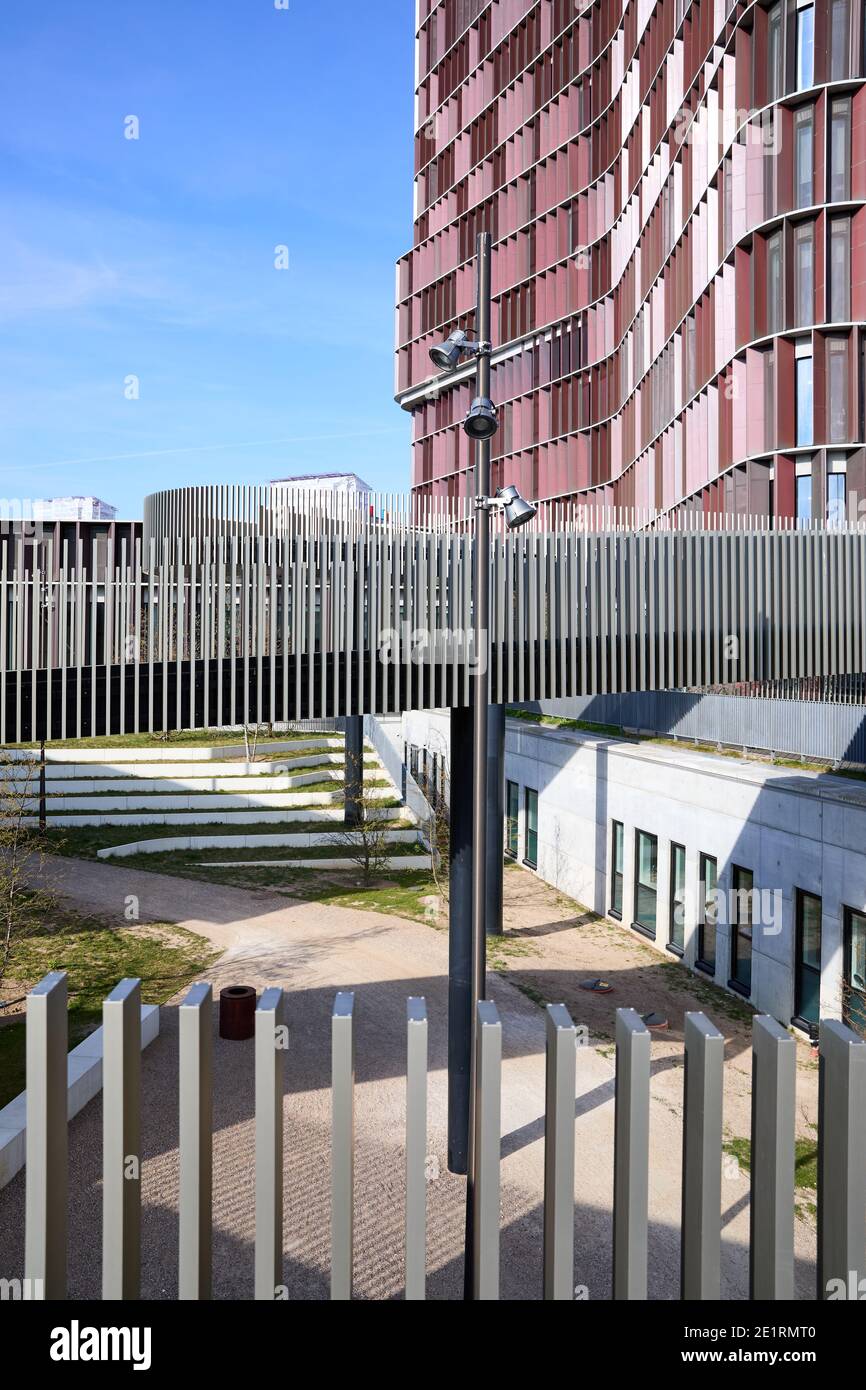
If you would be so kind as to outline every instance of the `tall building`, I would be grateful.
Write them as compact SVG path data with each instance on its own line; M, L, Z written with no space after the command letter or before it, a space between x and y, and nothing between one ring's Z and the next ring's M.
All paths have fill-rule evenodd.
M611 505L822 519L866 509L866 91L866 0L792 0L727 6L720 0L596 0L417 0L414 247L398 263L396 398L414 416L412 487L438 496L471 491L472 446L460 427L472 394L471 363L444 386L434 375L428 348L475 315L475 234L485 228L493 236L493 396L499 407L492 482L513 482L530 498L579 498Z

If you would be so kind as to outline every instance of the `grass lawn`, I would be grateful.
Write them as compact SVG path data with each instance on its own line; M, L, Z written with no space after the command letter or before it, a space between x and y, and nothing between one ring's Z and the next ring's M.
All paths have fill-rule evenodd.
M817 1175L818 1153L817 1139L801 1138L795 1139L794 1177L795 1195L799 1200L795 1203L799 1212L804 1208L814 1216L817 1211ZM730 1139L724 1142L723 1147L725 1152L736 1159L745 1174L749 1174L751 1162L751 1142L748 1137Z
M340 843L326 845L303 847L220 848L129 855L116 862L125 868L138 869L170 875L210 878L213 864L224 864L234 856L245 862L252 859L260 860L265 867L270 860L349 858L350 848ZM425 852L420 844L394 844L387 847L389 857L413 856ZM282 872L284 877L293 871L283 867ZM201 875L191 872L197 868L202 870Z
M115 751L127 748L151 748L155 749L235 745L243 747L244 739L242 730L229 731L221 729L201 730L171 731L168 735L157 733L132 733L121 735L50 741L46 746L50 749L104 748L108 751ZM259 735L257 742L259 746L271 742L302 740L342 739L344 735L333 732L308 732L292 730ZM9 748L22 749L36 749L38 744L30 742L4 745Z
M69 977L69 1049L100 1025L102 1001L123 977L141 977L143 1003L162 1004L193 981L218 955L205 940L172 924L133 924L119 928L98 918L81 916L66 911L59 930L43 931L22 940L15 948L4 993L8 999L19 998L50 970L65 969ZM0 1107L12 1099L25 1087L25 1025L22 1013L0 1025Z
M622 727L618 726L537 713L509 706L506 711L507 717L516 719L532 724L567 730L581 730L597 734L609 735L633 741L630 736L624 735Z
M47 851L67 857L93 859L97 858L97 851L103 847L127 844L135 841L187 836L220 836L232 833L244 835L321 832L336 833L341 829L341 822L265 822L239 824L233 828L231 822L231 812L226 812L226 820L219 822L205 822L200 824L154 825L141 824L49 827L44 835ZM396 800L381 802L383 807L393 807L400 804ZM394 821L394 828L405 828L403 822ZM144 855L135 858L151 859L157 857ZM132 862L128 857L123 863Z

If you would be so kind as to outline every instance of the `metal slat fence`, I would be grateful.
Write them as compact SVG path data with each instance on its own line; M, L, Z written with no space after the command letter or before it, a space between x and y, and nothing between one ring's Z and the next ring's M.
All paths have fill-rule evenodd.
M581 696L561 701L533 702L528 708L540 713L680 738L834 761L866 764L866 705L826 702L822 700L753 698L730 694L710 694L689 690L669 690Z
M538 532L495 535L490 550L491 626L481 652L474 652L471 594L472 537L454 532L392 532L381 529L273 538L219 538L204 552L195 540L178 541L174 560L159 559L153 541L96 581L69 560L29 572L20 556L3 577L6 640L0 651L0 723L7 742L33 738L39 718L49 739L93 733L321 719L468 703L473 669L488 663L493 701L555 700L591 695L858 674L866 669L866 532L630 533Z
M66 1297L68 1172L65 1105L66 975L50 973L28 996L25 1286L36 1299ZM866 1042L834 1020L820 1029L817 1298L866 1274ZM754 1019L751 1175L751 1297L788 1300L794 1287L795 1040L769 1016ZM140 1185L141 1063L136 1034L140 981L126 980L105 1000L106 1086L104 1101L103 1298L136 1299L140 1281ZM682 1175L682 1299L717 1299L720 1289L723 1037L703 1013L686 1014ZM210 985L193 985L180 1007L180 1179L179 1298L211 1298L213 1003ZM613 1210L613 1298L640 1301L647 1297L650 1085L650 1034L633 1009L617 1010ZM255 1299L283 1299L283 1108L288 1053L283 989L271 987L259 998L255 1031ZM543 1284L538 1295L555 1301L575 1298L575 1145L576 1029L563 1005L547 1006ZM482 1300L499 1298L502 1024L494 1004L478 1004L479 1052L476 1141L475 1295ZM332 1013L331 1299L351 1300L353 1284L355 996L338 993ZM427 1143L427 1014L423 998L406 1001L405 1297L414 1301L426 1298L428 1228L436 1219L424 1178Z

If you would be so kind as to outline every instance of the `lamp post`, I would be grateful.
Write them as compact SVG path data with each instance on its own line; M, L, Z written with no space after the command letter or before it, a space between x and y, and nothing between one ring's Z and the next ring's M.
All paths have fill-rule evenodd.
M475 470L474 593L474 632L475 698L473 725L472 958L471 984L469 1124L468 1130L465 1253L464 1268L464 1300L475 1298L475 1148L477 1064L477 1004L486 997L486 932L487 760L489 684L488 656L490 513L485 503L490 491L491 432L477 437ZM480 342L476 357L476 403L489 399L491 367L490 232L481 232L477 239L477 331Z
M491 234L483 231L477 237L477 291L476 340L472 342L464 330L456 329L445 343L430 350L433 363L445 372L455 369L464 353L475 357L475 395L464 423L464 431L476 444L473 590L474 696L472 766L472 829L471 964L468 995L460 1019L449 1017L449 1028L465 1029L455 1041L449 1035L449 1064L468 1072L468 1141L466 1149L467 1187L464 1298L475 1298L475 1158L474 1151L476 1095L477 1005L486 996L486 933L488 789L488 713L490 689L488 664L490 512L502 508L509 530L524 524L535 515L535 508L524 500L514 486L499 489L495 498L490 496L490 468L491 440L498 426L495 408L490 397L491 365Z

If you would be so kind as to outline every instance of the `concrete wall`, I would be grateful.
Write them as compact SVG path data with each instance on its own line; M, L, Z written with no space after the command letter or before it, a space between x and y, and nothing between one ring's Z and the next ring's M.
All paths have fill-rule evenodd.
M623 927L629 930L634 914L634 860L637 829L658 836L657 949L668 948L671 844L682 844L686 849L685 964L695 966L699 893L699 857L703 853L717 858L721 892L730 892L734 865L753 871L755 889L769 893L767 919L754 927L751 1003L787 1024L793 1019L797 888L822 898L822 1017L838 1017L841 1010L844 906L866 911L866 783L832 776L549 728L537 728L509 719L506 738L506 777L519 785L519 858L525 853L525 788L538 791L538 874L570 896L603 914L610 908L612 821L621 821L625 832ZM448 716L416 714L403 717L406 741L440 751L447 746ZM719 921L714 982L727 988L731 970L730 925Z

